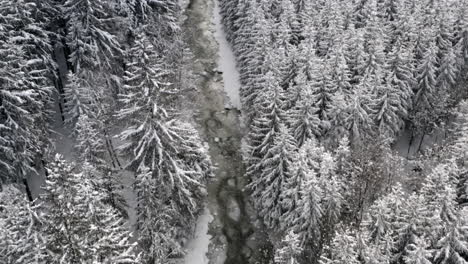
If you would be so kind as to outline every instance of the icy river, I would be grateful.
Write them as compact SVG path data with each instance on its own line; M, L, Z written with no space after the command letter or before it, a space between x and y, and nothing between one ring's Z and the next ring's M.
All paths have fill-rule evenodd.
M184 260L184 264L231 264L268 263L263 256L270 253L270 247L263 234L254 227L250 216L252 211L248 204L243 190L246 184L244 176L245 169L242 159L242 139L245 129L242 125L241 112L241 106L239 98L239 75L232 50L227 41L222 26L217 3L212 0L191 0L187 5L185 13L186 19L183 26L186 38L194 55L193 71L199 78L197 85L199 92L195 117L199 130L207 143L212 161L216 168L215 172L216 176L208 186L208 196L206 208L198 220L194 239L187 244L187 254Z

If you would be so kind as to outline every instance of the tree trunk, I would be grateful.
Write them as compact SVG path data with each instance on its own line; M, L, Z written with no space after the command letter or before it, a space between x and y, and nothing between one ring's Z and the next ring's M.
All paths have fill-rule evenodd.
M426 134L424 132L423 134L420 141L417 151L418 153L420 151L422 144L424 140Z
M28 200L31 202L33 201L33 199L30 187L28 183L26 178L22 178L24 179L22 180L25 187Z
M411 147L413 143L414 139L414 133L415 132L411 131L411 135L408 147L407 156L408 159L410 153Z

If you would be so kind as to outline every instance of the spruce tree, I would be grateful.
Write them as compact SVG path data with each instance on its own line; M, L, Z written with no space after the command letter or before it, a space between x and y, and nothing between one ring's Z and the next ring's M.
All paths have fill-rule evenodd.
M73 67L74 73L80 74L82 69L93 69L110 68L114 60L114 56L121 55L121 49L116 37L108 31L109 22L114 21L115 11L112 4L108 2L100 0L94 1L68 0L63 3L62 10L63 14L67 21L67 31L66 42L71 51L69 60Z
M0 263L45 263L49 254L46 249L49 237L43 233L42 227L44 220L38 206L29 202L19 189L11 185L5 187L0 194L0 254Z
M129 243L130 235L126 230L123 220L115 210L109 206L104 204L102 194L95 189L86 174L73 172L73 168L57 155L54 160L48 163L46 184L40 197L42 202L41 207L46 213L43 217L43 232L48 237L47 250L51 254L47 256L46 263L74 263L93 262L138 263L138 258L133 251L134 245Z
M274 259L275 263L282 264L299 264L298 257L300 255L302 250L300 246L300 242L297 235L293 231L289 231L282 240L280 245L281 247L276 250Z
M272 144L267 150L263 157L257 165L259 169L259 175L248 185L252 192L252 196L255 200L255 204L258 209L259 214L262 218L266 226L270 228L275 228L279 227L279 220L283 212L283 208L281 199L285 184L292 177L293 171L293 164L292 155L295 150L295 144L294 140L285 126L280 123L279 130L273 136L273 140Z

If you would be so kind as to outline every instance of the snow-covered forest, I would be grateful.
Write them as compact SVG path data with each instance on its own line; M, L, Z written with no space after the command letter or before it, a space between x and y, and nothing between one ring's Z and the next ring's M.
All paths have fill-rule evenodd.
M0 66L0 175L2 190L0 194L0 263L165 263L184 254L183 246L189 238L206 194L206 181L212 174L212 166L205 147L188 114L184 113L188 108L185 103L196 91L191 79L192 75L186 65L191 55L183 40L181 26L181 9L177 1L159 1L17 0L0 1L0 51L2 59ZM134 207L128 210L128 191L134 194ZM129 177L132 181L131 186L122 186Z
M245 153L247 188L261 228L267 230L274 249L269 256L276 263L348 263L403 263L407 264L438 263L468 263L468 213L465 208L467 192L466 177L467 132L468 22L468 2L464 0L351 0L220 0L226 33L235 53L241 80L241 100L248 131L245 138L249 149ZM423 140L441 131L444 139L430 142ZM414 144L418 153L407 155Z
M0 241L0 264L98 263L179 264L468 264L468 55L468 1L461 0L0 0Z

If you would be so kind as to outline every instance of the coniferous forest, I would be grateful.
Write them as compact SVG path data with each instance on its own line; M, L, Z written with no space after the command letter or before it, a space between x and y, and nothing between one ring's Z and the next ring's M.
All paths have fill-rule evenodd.
M120 264L258 264L468 264L468 0L0 0L0 264Z

